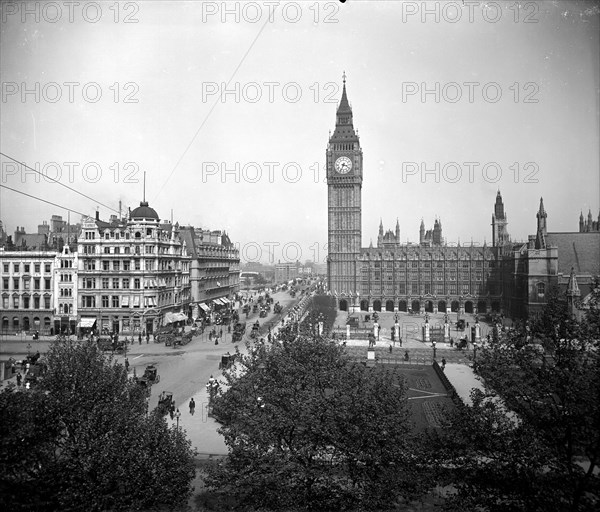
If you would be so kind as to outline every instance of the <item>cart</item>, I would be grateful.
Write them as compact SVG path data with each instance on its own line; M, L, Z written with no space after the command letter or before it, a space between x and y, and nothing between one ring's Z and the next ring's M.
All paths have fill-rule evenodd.
M229 368L235 361L236 357L236 354L229 354L229 351L226 355L222 355L220 365L219 363L219 368L220 370Z

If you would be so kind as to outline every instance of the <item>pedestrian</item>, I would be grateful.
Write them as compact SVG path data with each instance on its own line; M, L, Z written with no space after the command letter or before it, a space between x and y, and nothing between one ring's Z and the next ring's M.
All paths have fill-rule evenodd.
M454 343L454 341L452 337L450 339L450 347L453 347Z
M391 354L393 350L392 345L389 345L389 353Z
M171 403L171 404L169 412L171 420L175 419L174 418L175 407L174 403Z
M140 346L142 343L142 336L140 332L138 335L138 340Z
M128 372L130 364L127 357L126 359L125 357L125 361L124 365L125 363L126 372Z
M409 354L407 350L406 349L404 356L404 360L407 361L409 360Z
M18 374L17 372L17 376L16 378L17 382L17 386L19 387L21 386L22 378L20 371Z
M31 389L30 388L30 383L28 380L25 384L26 391L27 390Z
M399 336L399 346L402 347L403 341L401 336Z
M194 415L195 409L195 402L193 396L190 400L189 404L190 414L193 415Z
M445 370L446 362L445 358L442 358L442 363L441 368L443 372Z
M148 345L150 337L149 333L146 333L146 341Z

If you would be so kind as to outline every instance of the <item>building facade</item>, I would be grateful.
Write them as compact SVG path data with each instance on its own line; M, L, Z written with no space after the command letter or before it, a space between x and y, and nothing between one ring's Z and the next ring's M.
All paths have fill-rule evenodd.
M528 243L513 244L511 248L503 252L501 262L501 275L503 292L503 308L510 316L524 318L534 316L540 313L546 303L549 289L554 286L558 288L562 297L570 293L572 301L585 300L592 288L594 277L600 275L600 231L595 230L590 213L589 220L582 231L582 218L580 217L579 232L548 232L547 215L542 198L536 215L537 221L536 233L529 236ZM575 295L580 299L574 300Z
M376 247L361 248L361 193L363 177L363 156L360 142L353 125L353 113L348 101L344 77L342 98L337 109L335 130L328 143L326 154L328 197L328 239L329 247L327 270L329 290L336 296L339 310L385 311L443 312L456 311L482 313L501 310L502 290L497 284L497 259L501 246L507 242L506 220L501 197L498 192L494 213L497 245L448 245L443 238L441 220L436 219L432 229L427 231L422 220L419 233L419 244L400 244L400 223L396 222L395 230L385 232L381 222Z
M231 241L225 232L198 229L190 226L181 228L181 235L186 244L186 250L190 260L191 312L192 319L209 315L214 309L228 306L240 289L240 266L239 251Z
M46 335L53 333L54 305L54 270L56 258L56 252L38 251L6 251L0 247L0 278L2 302L1 306L1 334L11 334L36 331Z
M123 220L113 215L109 222L101 221L96 213L96 219L84 218L78 244L78 299L79 327L84 328L94 328L101 332L116 332L125 334L152 333L169 321L187 319L191 300L189 276L190 260L186 252L185 243L179 238L179 225L168 223L161 223L157 212L144 201Z
M69 246L65 245L60 253L56 253L53 272L53 295L54 299L53 303L54 319L53 325L54 329L53 333L75 334L78 321L78 252L71 252Z

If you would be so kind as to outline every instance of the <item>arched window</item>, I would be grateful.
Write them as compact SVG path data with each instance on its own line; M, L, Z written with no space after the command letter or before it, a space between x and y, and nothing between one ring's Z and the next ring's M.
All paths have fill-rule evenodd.
M538 298L543 298L545 294L545 283L538 283L537 286L537 292Z

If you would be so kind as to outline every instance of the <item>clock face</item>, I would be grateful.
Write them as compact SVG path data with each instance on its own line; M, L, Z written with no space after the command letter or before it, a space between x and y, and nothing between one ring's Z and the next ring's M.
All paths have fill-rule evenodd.
M352 162L348 157L344 156L338 158L335 162L335 169L338 173L343 174L345 174L349 172L352 168Z

